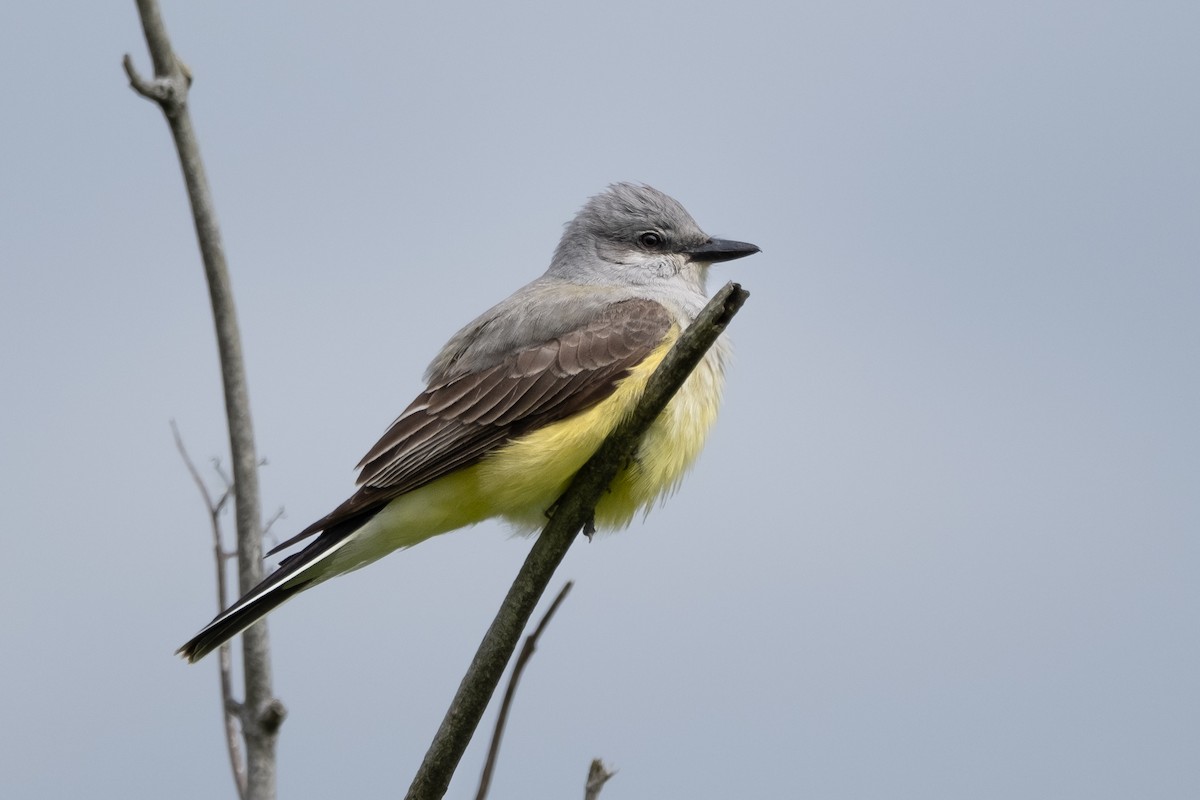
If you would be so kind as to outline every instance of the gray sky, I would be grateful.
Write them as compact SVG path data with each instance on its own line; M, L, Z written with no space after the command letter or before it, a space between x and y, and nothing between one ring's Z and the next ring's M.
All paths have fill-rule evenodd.
M645 181L679 198L709 233L756 242L764 253L713 270L753 293L729 331L738 349L722 416L704 456L678 495L626 533L574 546L559 574L578 581L522 681L492 798L578 797L589 759L600 756L620 770L605 798L1179 798L1200 796L1200 560L1200 307L1200 7L1193 3L637 3L572 4L166 3L169 32L197 78L191 101L226 237L245 341L267 511L285 505L280 537L322 515L352 490L355 462L417 391L426 362L459 325L543 270L564 223L587 197L615 180ZM8 517L0 631L0 792L18 798L230 797L212 662L188 668L171 653L215 612L206 515L172 445L167 421L176 419L198 461L224 452L224 421L207 300L176 159L160 112L127 89L119 57L149 63L132 3L0 6L4 146L0 150L0 462ZM491 524L424 544L306 594L270 617L278 694L291 710L279 744L281 797L395 797L407 784L528 543ZM474 744L449 796L472 797L484 746Z

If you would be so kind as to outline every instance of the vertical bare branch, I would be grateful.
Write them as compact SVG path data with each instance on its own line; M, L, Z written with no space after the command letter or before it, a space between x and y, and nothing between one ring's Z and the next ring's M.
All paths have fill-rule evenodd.
M515 662L512 674L498 713L495 727L475 800L484 800L488 793L509 711L523 670L535 651L537 643L544 630L572 587L574 581L568 581L560 591L536 628L525 640L524 644Z
M219 672L222 710L228 754L232 773L240 800L246 800L246 765L242 754L238 729L241 707L234 699L232 684L232 659L230 642L226 642L219 649ZM173 420L170 424L177 449L189 473L201 494L209 513L216 573L218 613L228 605L228 594L225 563L226 555L222 541L220 521L220 513L229 495L229 489L215 502L189 455L183 442L177 426Z
M189 198L211 300L221 366L231 451L235 495L239 584L243 594L262 579L261 516L255 448L244 363L231 286L213 201L200 155L198 143L186 104L191 75L173 52L156 0L135 0L154 67L155 77L146 81L136 71L128 54L123 61L133 90L157 103L167 119L177 150ZM247 630L242 637L245 683L241 720L247 755L247 799L268 800L275 797L275 743L285 712L281 703L273 696L267 627L261 622Z
M683 334L652 375L635 411L613 432L578 473L556 505L550 519L533 546L476 653L442 723L406 794L407 800L435 800L443 796L523 630L558 565L579 532L590 526L595 506L623 464L627 462L638 442L747 298L749 294L732 282L720 290Z

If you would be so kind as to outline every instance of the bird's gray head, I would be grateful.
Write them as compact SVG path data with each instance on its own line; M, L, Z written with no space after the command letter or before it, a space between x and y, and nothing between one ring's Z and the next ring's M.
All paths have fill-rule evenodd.
M546 276L581 284L658 285L681 281L690 288L703 292L705 274L710 263L738 258L760 251L756 245L713 238L704 233L680 203L652 187L618 182L590 199L567 226Z

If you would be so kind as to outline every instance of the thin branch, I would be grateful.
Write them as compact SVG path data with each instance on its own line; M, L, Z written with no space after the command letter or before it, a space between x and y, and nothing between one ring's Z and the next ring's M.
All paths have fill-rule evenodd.
M512 703L518 683L525 667L535 651L537 643L543 631L573 586L573 581L567 581L554 600L536 628L525 640L523 647L518 655L504 696L498 713L495 727L475 800L484 800L487 795L497 759L501 740L506 725L508 713Z
M213 517L219 510L219 506L213 502L207 487L190 457L183 442L177 424L173 419L169 422L175 445L192 479L200 492L210 516Z
M606 782L616 774L616 770L609 771L600 759L594 759L589 768L587 779L585 786L585 800L596 800L599 796L601 790Z
M634 412L622 422L572 480L553 510L551 519L538 536L465 675L445 717L406 795L409 800L434 800L444 796L452 776L486 708L522 632L554 572L577 535L592 519L594 508L621 467L631 456L638 442L747 298L749 294L732 282L720 290L683 334L654 372Z
M219 353L229 434L236 507L239 587L242 595L262 579L261 513L255 448L244 359L228 270L211 192L204 169L197 137L186 105L192 75L174 53L156 0L135 0L154 68L154 80L141 79L127 54L123 62L134 91L158 104L167 120L180 161L208 286ZM248 712L241 717L247 760L247 799L272 800L276 793L276 769L275 748L279 726L286 712L273 694L267 626L260 622L243 633L244 704Z
M173 104L176 93L175 85L171 81L158 79L148 80L142 77L134 65L131 56L127 54L122 59L123 67L129 79L131 87L140 95L145 98L163 105Z
M246 800L246 771L245 760L241 750L238 727L241 707L233 698L231 645L227 642L219 650L219 675L226 743L231 769L240 800ZM216 571L218 613L225 608L228 602L228 594L225 565L226 555L223 549L220 522L221 507L228 496L228 489L222 496L221 500L214 504L212 497L187 451L175 421L171 420L170 424L176 447L187 469L203 498L209 514Z
M276 522L285 517L285 509L281 506L276 511L263 525L263 537L266 538L271 536L271 531L272 527Z
M222 480L225 490L225 494L228 495L232 493L234 487L232 478L224 469L219 458L214 457L212 460L213 469Z
M240 744L239 729L241 714L233 711L240 712L241 704L232 701L232 645L226 641L218 650L220 685L223 701L223 712L226 740L231 769L238 795L239 800L247 800L247 777L246 764ZM224 573L224 566L218 558L218 571Z

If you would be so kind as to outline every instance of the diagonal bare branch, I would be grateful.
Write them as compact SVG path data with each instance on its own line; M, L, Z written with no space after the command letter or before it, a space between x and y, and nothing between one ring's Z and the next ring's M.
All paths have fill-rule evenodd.
M579 532L587 526L596 505L623 463L632 455L635 446L749 296L738 284L730 283L717 292L695 321L687 328L652 375L635 411L619 425L578 473L556 505L550 520L536 540L476 653L406 795L408 800L435 800L442 798L527 623L555 570Z

